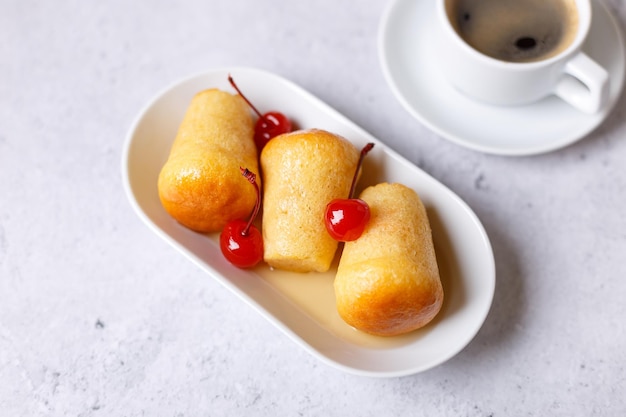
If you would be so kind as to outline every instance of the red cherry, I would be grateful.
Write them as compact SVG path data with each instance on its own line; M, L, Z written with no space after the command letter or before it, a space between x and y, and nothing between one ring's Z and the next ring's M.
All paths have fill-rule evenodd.
M374 147L374 143L368 143L361 151L347 200L345 199L335 199L328 203L325 213L325 225L328 232L333 239L344 242L353 241L359 238L362 234L370 218L370 210L368 205L364 200L352 198L355 190L356 182L358 175L364 156Z
M258 213L260 206L260 192L258 184L256 182L256 175L247 169L240 168L242 173L255 188L257 197L254 209L248 221L240 220L235 220L230 222L225 226L220 235L220 247L222 252L226 259L234 265L241 268L251 268L260 262L263 258L263 241L261 233L256 226L252 224Z
M260 152L269 140L281 134L291 132L292 128L291 122L284 114L275 111L271 111L264 114L261 114L251 102L244 96L235 83L233 78L229 75L228 79L230 83L240 96L244 99L254 112L258 115L258 119L255 125L255 134L254 138L258 151Z
M342 241L352 241L358 239L362 234L366 225L370 218L370 209L367 203L360 199L333 199L327 206L325 216L325 220L328 232L335 240Z
M223 230L220 236L220 246L223 254L229 262L238 267L243 268L249 268L254 266L261 261L263 254L263 241L260 231L254 225L250 227L247 233L243 233L247 226L247 222L243 220L236 220L228 223Z
M291 122L286 116L279 112L272 111L265 114L257 120L255 127L255 134L254 138L258 151L262 150L269 140L281 134L291 132L292 128Z

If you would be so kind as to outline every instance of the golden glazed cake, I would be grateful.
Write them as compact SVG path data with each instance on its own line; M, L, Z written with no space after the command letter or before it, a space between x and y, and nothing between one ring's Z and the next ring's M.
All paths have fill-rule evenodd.
M244 167L258 174L257 151L253 140L254 130L253 122L248 105L241 97L216 89L209 89L195 94L188 108L172 146L168 160L162 168L158 180L158 192L162 205L169 214L184 226L199 232L216 232L221 230L228 221L247 217L255 205L256 197L255 189L242 175L239 168Z
M262 228L264 241L264 260L272 267L279 269L300 272L324 272L329 269L339 244L326 231L324 217L326 205L334 198L347 198L359 157L359 150L346 139L326 131L312 129L284 134L273 138L263 149L260 160L264 183L264 190Z
M360 330L374 335L391 336L406 333L424 326L436 316L442 305L444 296L437 264L430 225L424 205L415 191L401 184L382 183L365 189L359 197L368 203L371 211L371 218L360 239L345 244L334 283L338 313L346 323Z

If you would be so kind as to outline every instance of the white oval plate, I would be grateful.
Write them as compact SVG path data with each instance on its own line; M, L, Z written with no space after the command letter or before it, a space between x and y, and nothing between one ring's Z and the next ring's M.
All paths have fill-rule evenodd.
M420 372L442 363L461 351L477 333L490 309L495 287L495 266L490 242L481 223L469 207L451 191L324 103L296 85L271 73L249 68L227 68L214 70L185 79L164 90L141 112L128 133L124 150L122 168L125 191L134 210L150 228L210 275L232 291L309 352L327 364L354 374L382 377L400 376ZM284 112L300 128L321 128L344 136L360 147L371 141L377 145L367 156L360 187L384 181L404 183L418 192L427 208L430 220L446 298L442 310L434 321L424 328L407 335L393 338L379 338L362 334L343 323L336 312L332 287L333 269L327 274L302 274L274 271L264 266L249 270L241 270L230 265L222 256L215 236L195 233L176 223L163 209L158 198L157 177L167 157L179 125L193 95L203 89L215 87L235 93L226 78L230 72L242 91L262 111L278 110Z
M600 125L616 105L623 89L625 64L624 43L619 25L601 1L592 1L593 13L592 25L583 50L610 72L609 104L602 111L592 115L582 113L554 96L549 97L531 105L508 107L491 106L473 101L460 93L444 80L436 64L436 46L431 35L436 32L435 1L395 0L390 3L381 21L378 43L379 54L383 73L393 93L406 110L419 121L442 137L461 146L486 153L514 156L520 156L544 153L567 146L584 137Z

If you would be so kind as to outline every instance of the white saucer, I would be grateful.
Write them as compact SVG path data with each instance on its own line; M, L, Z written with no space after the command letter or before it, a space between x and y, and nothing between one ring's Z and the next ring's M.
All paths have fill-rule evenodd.
M623 35L617 23L603 4L593 0L593 20L589 36L584 48L585 52L607 69L611 78L609 105L601 112L593 115L583 114L554 96L531 105L516 107L495 107L472 101L451 87L443 79L434 62L436 52L432 38L435 22L435 2L416 0L394 0L384 14L379 33L379 51L383 72L393 92L404 107L418 120L439 135L459 145L482 152L505 155L528 155L551 151L568 145L584 137L603 122L618 101L624 82L625 64Z

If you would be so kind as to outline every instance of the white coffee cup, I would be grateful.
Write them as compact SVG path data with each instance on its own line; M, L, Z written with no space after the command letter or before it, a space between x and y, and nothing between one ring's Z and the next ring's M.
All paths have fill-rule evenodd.
M437 0L437 16L439 29L438 60L443 74L457 89L473 99L496 105L520 105L532 103L553 94L585 113L595 113L601 110L606 103L609 91L609 73L581 50L590 28L592 14L590 0Z

